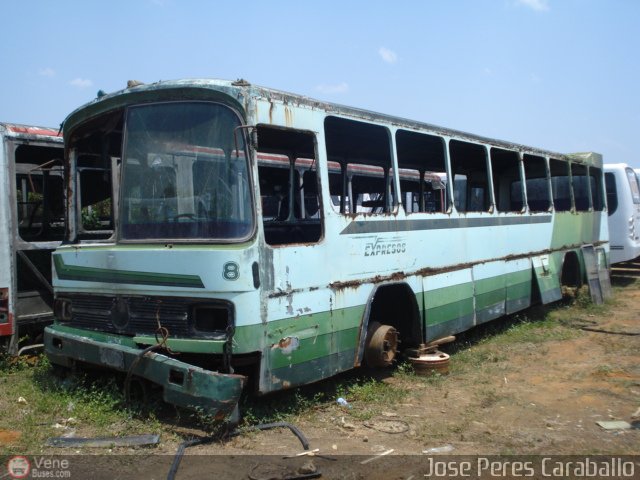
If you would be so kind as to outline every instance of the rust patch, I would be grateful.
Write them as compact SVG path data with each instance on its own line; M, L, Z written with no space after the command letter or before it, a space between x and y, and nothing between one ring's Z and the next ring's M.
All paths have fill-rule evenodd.
M281 339L278 343L272 345L271 348L273 350L277 349L281 350L281 354L288 355L299 348L300 342L298 337L286 337Z
M287 296L302 292L305 290L301 289L288 289L286 290L279 290L268 295L268 298L278 298ZM315 287L315 291L316 290L320 287Z
M343 282L333 282L329 284L329 288L337 290L344 289L352 288L356 288L364 284L371 283L379 283L387 281L400 281L405 279L408 275L401 271L386 275L377 275L371 278L359 280L354 280Z
M282 389L286 389L291 388L291 382L287 380L284 380L272 375L271 378L271 384L274 385L280 385Z
M411 276L420 276L425 277L433 275L471 268L477 265L500 261L510 261L517 260L569 250L579 249L581 245L565 245L556 249L547 249L545 250L501 257L451 265L444 267L427 267L408 273L402 272L397 272L387 275L377 275L373 277L343 282L333 282L329 284L329 288L335 290L340 290L352 288L357 288L362 285L371 283L375 284L384 282L395 281L400 281ZM594 242L594 247L608 242L604 241L602 242Z
M286 106L284 107L285 123L287 127L291 127L293 124L293 112Z

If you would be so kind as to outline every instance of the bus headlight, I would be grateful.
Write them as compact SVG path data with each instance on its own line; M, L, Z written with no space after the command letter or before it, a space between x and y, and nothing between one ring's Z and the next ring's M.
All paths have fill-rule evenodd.
M232 325L232 309L230 305L222 304L212 304L208 305L197 305L192 308L192 327L197 333L208 334L226 334L228 326Z
M57 298L54 303L54 315L57 320L64 322L70 322L72 319L72 305L70 300L62 298Z

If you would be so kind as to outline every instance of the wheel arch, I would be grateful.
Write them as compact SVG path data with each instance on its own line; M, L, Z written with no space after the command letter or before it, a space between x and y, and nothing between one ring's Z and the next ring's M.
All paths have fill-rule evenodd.
M585 281L583 263L581 260L580 255L574 250L570 250L565 252L562 259L562 264L560 272L560 285L570 287L581 287Z
M355 366L362 365L368 328L372 324L376 322L392 326L398 331L401 344L404 348L411 346L418 346L422 341L422 324L419 306L413 289L405 282L390 282L374 286L368 298L360 325L359 339L355 362Z

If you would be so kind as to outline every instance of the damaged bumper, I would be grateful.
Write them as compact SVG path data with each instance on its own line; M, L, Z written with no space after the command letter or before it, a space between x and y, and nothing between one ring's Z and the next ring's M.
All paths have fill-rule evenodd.
M232 413L237 405L246 377L239 375L217 373L176 360L159 353L149 352L137 362L133 370L133 375L150 381L163 387L163 398L166 402L177 406L195 409L202 409L207 413L221 418ZM128 373L131 366L142 351L130 338L95 332L89 332L59 325L53 325L46 328L44 340L46 353L51 363L68 367L72 367L76 361Z

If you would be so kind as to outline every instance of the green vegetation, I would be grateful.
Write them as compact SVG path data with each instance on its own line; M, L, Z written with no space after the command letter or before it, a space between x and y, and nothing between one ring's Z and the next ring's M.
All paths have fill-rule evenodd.
M0 445L1 448L13 453L37 452L41 450L47 438L68 435L74 433L78 436L118 436L145 433L157 433L162 427L152 412L139 406L126 407L120 387L112 377L93 379L80 375L64 379L52 374L52 369L45 356L39 356L32 362L4 357L0 360L0 407L5 413L0 420L0 431L19 432L21 437L11 445Z
M102 228L104 222L108 222L111 215L111 198L107 198L100 201L93 205L82 208L81 215L83 228L90 230L94 230Z

